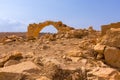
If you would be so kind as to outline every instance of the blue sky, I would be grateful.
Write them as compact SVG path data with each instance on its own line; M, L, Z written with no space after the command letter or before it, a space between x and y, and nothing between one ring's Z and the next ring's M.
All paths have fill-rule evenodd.
M100 26L106 24L108 24L112 22L120 22L120 0L0 0L0 32L5 32L16 31L20 32L22 31L26 31L29 23L37 23L42 22L47 20L60 21L61 21L66 24L75 28L88 28L89 26L93 26L94 28L95 29L100 30ZM53 32L57 29L55 29L51 26L47 27L42 31L49 31Z

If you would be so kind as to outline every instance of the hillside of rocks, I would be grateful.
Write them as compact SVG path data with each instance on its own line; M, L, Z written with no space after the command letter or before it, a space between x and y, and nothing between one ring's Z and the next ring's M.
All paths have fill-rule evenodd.
M36 24L30 24L28 27L28 32L24 33L0 33L0 80L120 80L120 27L120 22L116 23L112 23L107 25L102 25L100 31L95 30L91 27L90 27L86 29L75 29L66 25L61 22L59 22L47 21L42 23ZM52 25L58 28L58 33L46 33L42 34L37 33L45 26Z

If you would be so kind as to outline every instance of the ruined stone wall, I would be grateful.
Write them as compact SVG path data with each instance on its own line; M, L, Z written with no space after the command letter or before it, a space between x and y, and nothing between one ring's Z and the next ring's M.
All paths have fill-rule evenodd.
M30 39L37 38L39 34L40 31L47 26L51 25L55 27L58 31L58 33L63 33L67 32L71 30L73 30L75 29L64 24L60 21L56 22L52 21L46 21L38 24L34 23L35 24L29 24L27 34L27 38Z
M119 29L118 26L116 30L116 26L115 28L113 28L109 29L103 37L101 37L101 41L98 43L97 44L94 48L94 49L98 54L99 59L101 56L101 55L104 56L105 62L110 65L114 67L116 67L120 69L120 27Z
M109 30L111 28L120 28L120 22L116 22L118 23L112 23L108 25L105 25L101 26L101 31L102 35L105 35L108 29Z

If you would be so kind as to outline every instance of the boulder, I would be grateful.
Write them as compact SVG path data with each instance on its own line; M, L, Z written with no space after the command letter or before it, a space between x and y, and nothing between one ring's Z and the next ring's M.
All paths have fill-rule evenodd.
M73 62L77 62L82 58L78 57L69 57L69 60L70 58Z
M8 66L1 68L0 69L0 80L34 80L38 78L40 71L40 67L37 66L37 65L30 61L25 61L27 62L23 62L15 65Z
M95 44L94 50L99 53L102 54L103 54L104 50L106 46L105 45L101 45L99 42L96 46Z
M7 39L2 43L4 44L9 43L14 41L11 39Z
M97 54L96 59L98 59L99 60L104 58L104 55L102 54Z
M92 76L92 78L93 78L94 75L97 79L98 80L119 80L120 78L120 73L116 70L112 68L96 68L94 69L90 72L88 72L88 76L89 78L91 74ZM90 79L92 80L93 80L93 79Z
M16 60L8 60L4 65L4 67L17 64L20 62Z
M4 72L15 73L21 73L26 72L30 70L35 70L36 71L37 69L39 72L40 69L37 65L30 61L25 61L27 62L23 62L18 64L5 67L1 68L0 67L0 72ZM33 72L34 72L34 71L33 71Z
M115 47L106 47L104 54L105 59L106 63L114 67L116 67L120 68L120 49L119 49Z
M14 35L9 35L11 36L6 36L2 41L3 44L5 44L17 41L21 41L25 40L21 37Z
M99 42L96 46L95 44L94 51L96 51L98 53L96 57L96 59L102 59L104 57L103 54L106 47L106 45L101 45Z
M0 80L22 80L23 75L22 74L14 73L2 72L0 72Z
M10 60L19 60L23 57L21 52L15 51L13 51L3 57L1 58L0 59L0 66L2 67L4 64L5 63Z
M72 57L81 57L82 56L82 52L79 50L73 49L75 50L72 50L68 51L67 56Z

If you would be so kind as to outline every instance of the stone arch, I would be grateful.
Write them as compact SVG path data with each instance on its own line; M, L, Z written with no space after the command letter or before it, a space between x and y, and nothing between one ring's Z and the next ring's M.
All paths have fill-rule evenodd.
M55 27L58 31L58 33L64 33L74 29L74 28L68 26L64 24L60 21L56 22L52 21L46 21L38 24L34 23L33 24L29 24L27 34L27 38L30 39L38 38L39 32L45 27L51 25Z

